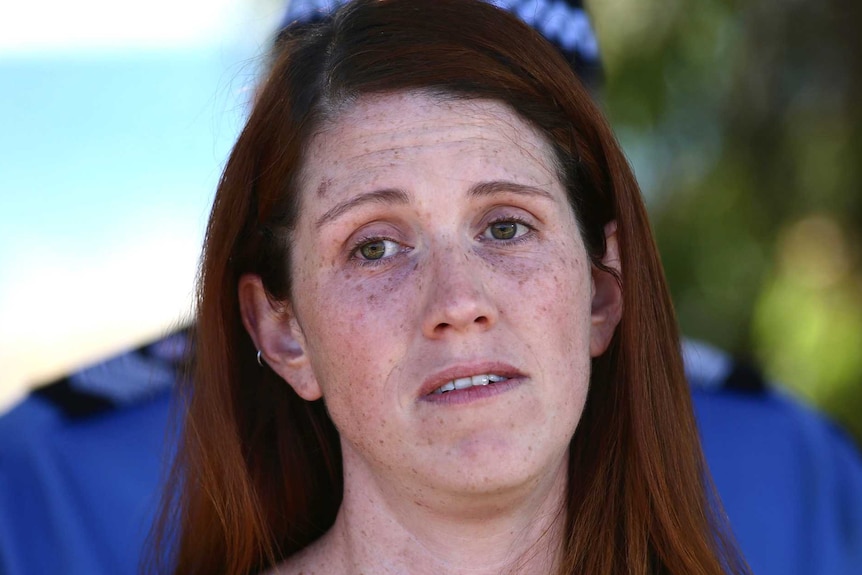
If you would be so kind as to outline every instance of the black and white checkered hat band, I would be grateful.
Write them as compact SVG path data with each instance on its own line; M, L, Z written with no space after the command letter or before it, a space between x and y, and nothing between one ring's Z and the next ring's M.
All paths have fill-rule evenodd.
M575 68L598 68L600 64L598 44L589 18L580 0L487 0L491 3L514 13L552 42L564 53ZM345 2L347 0L291 0L281 27L297 21L311 21L321 18Z

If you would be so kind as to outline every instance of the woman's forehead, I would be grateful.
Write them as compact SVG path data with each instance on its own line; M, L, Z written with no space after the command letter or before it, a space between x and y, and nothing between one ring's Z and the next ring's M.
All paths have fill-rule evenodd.
M431 149L443 154L462 151L480 159L504 163L525 159L541 172L553 171L553 156L550 145L544 135L505 104L492 100L455 98L416 92L362 96L331 121L309 141L303 174L309 179L318 179L325 174L327 178L356 174L357 170L377 171L404 165Z

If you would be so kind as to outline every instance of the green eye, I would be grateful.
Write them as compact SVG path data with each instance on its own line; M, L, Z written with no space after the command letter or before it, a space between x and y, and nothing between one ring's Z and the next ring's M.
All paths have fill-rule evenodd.
M502 240L506 240L514 238L518 232L518 225L516 222L505 221L501 222L498 222L491 224L490 229L491 236L495 239Z
M386 242L383 240L376 240L365 244L360 247L359 251L363 258L369 260L380 260L386 253Z
M380 262L391 258L406 250L405 246L394 240L382 238L369 238L357 246L352 253L352 257L367 263L376 262Z

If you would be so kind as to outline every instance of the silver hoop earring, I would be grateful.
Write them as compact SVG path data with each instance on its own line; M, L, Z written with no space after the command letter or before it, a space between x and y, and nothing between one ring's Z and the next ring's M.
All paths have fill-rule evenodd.
M263 367L262 354L261 350L257 350L257 354L256 356L257 362L259 366Z

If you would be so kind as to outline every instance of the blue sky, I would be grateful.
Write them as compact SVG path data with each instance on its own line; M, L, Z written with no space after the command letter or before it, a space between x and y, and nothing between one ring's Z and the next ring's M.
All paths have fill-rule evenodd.
M281 9L277 3L223 0L208 4L216 13L199 22L194 13L204 4L199 0L155 1L146 13L129 14L112 8L102 0L85 0L77 15L91 18L72 34L48 28L35 10L10 14L6 7L0 13L0 101L0 408L28 386L159 333L188 316L197 256L210 202L222 167L244 117L258 59ZM64 4L57 2L35 3L46 14ZM171 14L173 23L160 29L151 23L164 20ZM126 25L126 36L115 30ZM94 24L92 14L103 14Z

